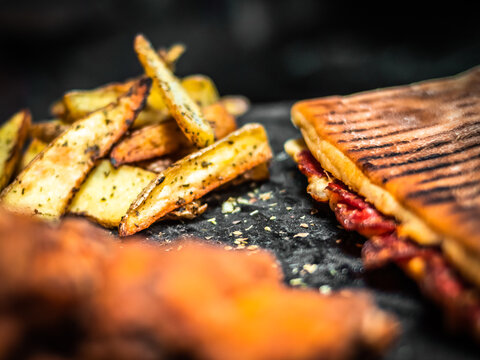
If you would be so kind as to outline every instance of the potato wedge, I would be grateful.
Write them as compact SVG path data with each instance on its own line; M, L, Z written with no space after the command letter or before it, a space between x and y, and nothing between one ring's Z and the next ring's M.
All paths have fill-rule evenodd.
M48 143L36 138L33 138L29 145L23 154L19 165L18 170L19 171L23 170L36 156L48 146Z
M0 128L0 191L8 184L20 160L24 143L27 137L29 127L31 123L31 113L27 110L22 110L13 116L4 124Z
M221 139L237 129L237 125L235 117L231 115L223 105L219 103L214 103L214 104L207 106L202 109L204 116L210 124L214 131L216 139Z
M52 107L52 111L55 110L55 116L60 117L65 123L71 123L115 101L131 87L133 80L121 83L113 83L89 90L75 90L66 93L61 101L57 103ZM170 114L159 92L152 92L147 99L147 104L137 117L132 126L135 129L154 124L159 124L166 120L171 118ZM214 99L218 99L218 94L215 86L211 79L202 75L196 75L182 80L182 84L192 99L202 106L210 105Z
M209 145L213 143L215 139L213 129L205 118L199 106L190 97L179 81L173 74L165 63L155 51L149 42L142 35L138 35L135 39L134 47L140 61L144 68L147 75L153 79L153 84L152 91L161 93L164 101L171 114L187 138L196 146L201 148Z
M31 124L29 131L29 137L31 138L38 139L44 142L48 143L52 141L70 127L70 124L67 124L58 119L53 119L53 120L36 123Z
M219 141L180 160L161 173L149 184L132 204L120 224L119 235L124 236L131 235L148 227L154 222L168 213L201 197L212 190L229 181L248 170L270 159L272 154L264 127L258 124L248 124Z
M182 147L190 146L189 142L185 137L174 120L160 124L147 126L137 130L120 141L112 150L110 156L112 164L116 167L123 164L136 162L161 156L177 152Z
M70 91L64 95L62 100L65 107L65 114L64 121L71 123L86 116L92 112L97 110L117 101L119 96L126 93L132 86L135 80L132 80L120 83L111 83L95 89L89 90L78 90Z
M3 206L14 212L24 213L55 220L65 212L70 201L82 182L88 174L97 159L102 157L109 151L111 147L128 129L145 103L151 84L151 79L145 78L135 83L131 89L115 103L97 111L77 122L68 130L57 138L34 159L0 195L0 200Z
M125 215L130 205L138 196L147 185L156 177L155 173L136 167L126 165L115 169L108 160L102 160L98 164L90 173L74 197L68 209L68 213L72 214L85 216L106 227L114 228L118 226L122 217Z
M132 166L125 165L115 169L108 160L101 160L91 172L74 197L67 212L70 214L84 216L96 222L105 227L112 228L118 227L122 217L125 215L130 205L138 196L147 185L156 177L156 173ZM164 219L176 220L183 219L192 219L201 214L206 210L208 204L203 204L199 201L194 201L184 207L165 215Z
M174 72L176 63L181 56L185 53L186 49L186 47L182 44L173 44L168 50L164 48L160 48L157 52L161 58L165 61L171 71Z
M131 87L134 82L139 80L139 78L120 83L113 83L89 90L76 90L68 92L64 95L62 101L64 105L64 112L62 120L67 123L72 123L86 116L92 112L97 110L117 101L119 97L126 93ZM139 128L146 125L161 123L163 121L170 118L169 113L160 96L158 95L150 95L144 108L138 115L131 128Z
M245 172L228 183L224 185L227 189L230 186L237 186L246 182L257 181L259 182L267 180L270 176L269 163L265 162L260 164Z
M50 113L53 117L58 118L62 118L62 119L66 117L67 110L62 100L62 99L55 101L50 107Z
M227 110L232 116L238 117L243 115L249 110L250 106L250 101L245 96L237 95L230 95L228 96L224 96L219 99L219 101Z
M213 104L219 101L219 94L217 89L213 81L208 77L204 75L197 74L195 75L191 75L186 77L181 80L181 85L187 92L194 101L202 108Z
M119 142L112 150L110 157L114 166L146 160L174 153L180 150L189 147L190 143L180 130L175 121L171 120L160 124L143 127L129 135ZM216 138L220 139L237 129L235 118L227 112L225 108L220 104L213 104L203 109L205 117L214 129Z
M192 202L169 213L159 220L181 220L185 219L187 220L191 220L197 217L202 214L206 211L208 207L208 203L202 203L201 200L194 200Z

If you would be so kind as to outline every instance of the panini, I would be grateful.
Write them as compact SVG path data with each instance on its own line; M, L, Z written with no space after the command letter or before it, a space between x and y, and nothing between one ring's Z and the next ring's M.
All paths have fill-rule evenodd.
M396 237L407 242L413 242L422 248L436 248L448 260L448 264L475 288L480 286L480 68L475 68L467 72L450 78L427 81L410 85L371 91L342 97L336 96L298 102L292 109L292 121L300 128L308 149L328 175L332 175L335 180L323 181L328 184L318 191L326 194L333 209L337 209L338 202L331 202L336 190L329 184L340 184L347 191L360 195L382 218L395 224L394 232ZM389 231L378 233L363 233L367 237L389 235ZM299 148L296 152L290 142L287 150L298 158ZM340 211L336 211L337 218L347 220ZM353 222L343 221L348 227ZM476 332L480 329L477 323Z

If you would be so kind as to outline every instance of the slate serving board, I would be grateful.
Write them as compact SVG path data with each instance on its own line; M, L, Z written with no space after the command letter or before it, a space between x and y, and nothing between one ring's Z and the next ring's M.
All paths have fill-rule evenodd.
M260 183L248 183L209 194L206 198L208 210L195 220L159 222L143 232L149 241L173 241L180 236L200 238L234 248L264 248L272 251L277 257L283 270L287 284L312 288L325 292L336 289L351 288L365 289L373 293L379 306L394 313L402 324L402 336L385 358L391 360L420 359L480 359L480 348L467 338L450 334L443 324L441 311L427 300L423 299L415 284L394 266L371 272L363 271L360 254L363 237L342 230L327 205L314 202L305 191L307 183L305 178L297 169L294 163L283 150L283 144L287 139L299 136L299 131L290 123L290 109L292 102L253 105L251 110L239 120L240 124L257 121L266 127L274 154L270 167L271 173L270 180Z

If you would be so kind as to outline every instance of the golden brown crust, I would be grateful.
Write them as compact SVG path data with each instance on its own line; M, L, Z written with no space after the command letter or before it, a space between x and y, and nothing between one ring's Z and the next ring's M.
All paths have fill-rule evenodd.
M480 150L480 68L475 68L459 76L393 88L367 92L344 97L332 97L298 102L291 113L301 114L304 120L314 127L317 134L337 148L359 167L371 182L389 192L404 206L416 214L443 236L455 239L480 254ZM294 116L294 122L301 126Z

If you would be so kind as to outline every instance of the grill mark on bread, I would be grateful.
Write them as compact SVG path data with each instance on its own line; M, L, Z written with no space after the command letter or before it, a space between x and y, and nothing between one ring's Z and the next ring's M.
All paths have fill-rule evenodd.
M459 176L466 175L480 171L480 165L468 169L455 172L451 173L439 174L422 180L417 183L420 184L426 184L432 182L438 181L438 180L454 178Z
M448 153L445 152L441 153L436 153L427 155L422 157L412 158L402 162L394 163L381 164L377 165L373 164L373 169L377 170L382 169L398 167L406 165L414 164L431 160L447 157L480 147L480 142L476 142L466 146L458 148Z
M480 158L480 153L473 157L469 157L461 159L454 161L439 163L430 166L414 169L409 169L403 172L395 174L391 176L387 176L387 179L392 179L406 176L411 175L419 174L436 170L452 166L457 165L476 160Z
M476 102L474 101L465 101L467 102L462 102L458 104L456 104L456 107L459 108L470 107L476 104Z
M336 142L341 143L345 143L370 140L377 139L378 139L395 135L403 134L414 131L426 128L432 127L435 125L425 125L425 126L409 128L407 129L401 129L393 131L392 132L379 134L365 137L358 137L351 139L341 139Z
M346 134L351 133L364 132L391 127L393 125L386 123L382 123L384 124L373 126L375 127L363 128L356 129L354 128L344 128L339 131L335 131L327 133L330 135L341 134L341 133Z
M408 198L412 199L430 196L437 193L441 193L450 192L467 188L472 187L478 186L480 184L480 180L476 180L460 183L455 185L437 186L427 189L415 191L408 194L407 195Z
M464 123L452 129L448 129L439 133L436 133L423 138L410 139L409 141L400 141L396 143L394 142L383 144L389 146L381 146L381 148L408 143L411 143L415 141L424 141L429 139L440 138L451 135L454 131L469 130L466 135L461 136L458 140L466 140L480 136L480 128L473 129L475 131L470 131L469 127L474 127L480 125L480 120L472 123ZM453 139L450 138L437 141L423 145L411 150L390 152L374 155L365 156L358 159L360 162L393 157L407 155L442 146L452 144ZM347 150L350 151L357 152L365 150L371 150L380 147L376 146L369 146L367 147L363 147Z
M397 145L408 144L412 142L410 141L403 140L405 141L392 142L381 144L368 146L364 147L360 147L352 149L349 149L348 152L359 152L367 150L370 150L379 149L391 147Z
M417 148L405 151L398 151L367 156L357 159L361 163L379 159L395 157L399 156L408 155L414 154L430 148L434 148L450 144L451 141L444 140L430 143L423 146L417 147ZM411 143L409 141L405 143Z
M464 201L465 197L456 196L452 194L447 194L447 195L432 197L425 199L422 203L427 206L437 205L449 203L453 203L457 204L460 201ZM480 188L479 188L472 193L467 195L469 199L470 198L473 199L477 198L480 194ZM467 210L470 211L472 210Z

